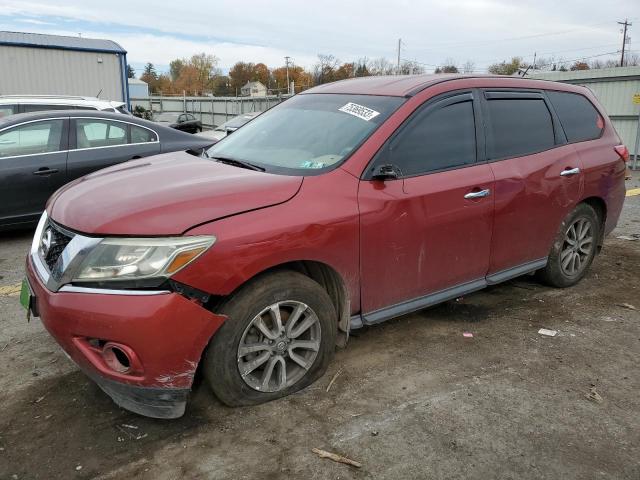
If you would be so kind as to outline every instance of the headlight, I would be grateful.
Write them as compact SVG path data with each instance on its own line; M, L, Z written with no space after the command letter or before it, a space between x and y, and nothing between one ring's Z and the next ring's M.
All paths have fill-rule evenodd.
M191 237L145 238L105 238L88 254L79 268L78 273L73 281L98 282L112 280L132 280L156 278L166 278L175 273L193 261L213 244L217 238L210 236L193 236Z

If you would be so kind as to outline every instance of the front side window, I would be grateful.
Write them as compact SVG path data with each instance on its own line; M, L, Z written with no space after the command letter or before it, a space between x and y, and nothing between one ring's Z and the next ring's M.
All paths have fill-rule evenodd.
M599 138L604 127L604 123L602 118L598 112L588 99L579 94L555 91L548 91L547 94L555 110L569 142L577 142Z
M406 126L390 144L390 163L400 168L401 172L404 176L409 176L461 166L475 162L476 158L476 137L473 104L472 100L442 106L428 106L414 116Z
M345 159L361 145L405 100L401 97L340 94L299 94L262 114L210 148L206 154L215 159L230 159L247 162L265 169L269 172L296 175L316 174L331 168Z
M38 154L50 152L60 151L64 121L60 119L54 120L39 121L11 128L0 133L0 158L3 157Z
M552 118L544 100L540 98L499 98L487 100L489 118L490 122L488 127L491 140L488 146L489 159L499 159L526 155L550 149L555 145L555 139Z
M76 138L77 148L89 148L122 145L127 143L127 126L123 123L97 119L76 119Z

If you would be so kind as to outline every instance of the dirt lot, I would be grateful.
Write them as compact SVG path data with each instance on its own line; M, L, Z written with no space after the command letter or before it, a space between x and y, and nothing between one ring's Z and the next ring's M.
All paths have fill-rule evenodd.
M640 196L627 197L623 219L582 284L564 291L547 288L526 277L356 333L345 350L339 352L325 377L298 395L257 407L230 409L217 403L205 384L197 385L185 417L172 422L143 418L120 409L68 361L37 319L28 324L10 288L0 289L0 365L0 479L103 478L173 479L178 478L245 479L314 478L381 478L622 479L640 479L640 242L615 238L640 232ZM32 231L0 235L0 288L19 283ZM310 451L314 447L336 452L363 463L361 470L319 458ZM553 339L537 334L541 326L560 331ZM601 397L601 402L586 398L593 388ZM637 177L627 188L640 187ZM326 386L340 372L328 393ZM620 305L625 303L637 306L637 311ZM463 332L472 332L473 338L463 338Z

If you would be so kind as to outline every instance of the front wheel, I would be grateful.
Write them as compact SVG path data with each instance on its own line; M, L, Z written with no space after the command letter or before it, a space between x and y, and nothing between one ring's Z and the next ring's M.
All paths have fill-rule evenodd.
M213 391L220 400L230 406L254 405L288 395L309 385L325 372L335 350L337 315L334 307L327 293L318 283L299 273L290 271L283 271L262 276L243 287L216 311L229 317L211 341L204 358L204 374Z
M538 272L538 276L546 283L552 286L563 288L575 285L584 277L596 254L598 240L600 236L601 223L598 215L592 207L584 203L577 206L565 219L562 224L551 249L546 267Z

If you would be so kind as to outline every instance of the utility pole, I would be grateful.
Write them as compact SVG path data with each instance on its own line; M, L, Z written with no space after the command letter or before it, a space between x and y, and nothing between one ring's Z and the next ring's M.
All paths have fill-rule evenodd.
M285 56L286 66L286 73L287 85L287 89L288 93L292 93L290 91L289 69L289 61L290 57L289 56Z
M622 47L620 65L622 67L624 66L625 44L626 46L627 40L627 28L633 24L631 22L630 24L626 18L624 22L617 22L618 24L623 25L623 36Z
M400 37L398 40L397 57L397 75L400 75L401 71L400 69L401 53L401 45L402 41Z

